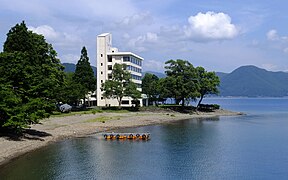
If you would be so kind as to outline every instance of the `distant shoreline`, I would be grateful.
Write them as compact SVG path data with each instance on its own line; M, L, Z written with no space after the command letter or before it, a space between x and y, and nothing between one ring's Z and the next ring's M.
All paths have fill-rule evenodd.
M224 110L220 109L213 112L200 112L192 114L186 114L174 112L140 112L118 113L103 113L75 115L62 117L55 117L42 120L40 124L32 125L30 129L24 135L21 139L13 140L8 137L0 137L0 165L7 163L17 157L45 146L51 143L59 141L64 139L76 137L83 137L100 132L109 131L121 128L133 127L137 127L158 124L171 123L171 122L189 119L197 119L222 116L232 116L243 115L243 113Z

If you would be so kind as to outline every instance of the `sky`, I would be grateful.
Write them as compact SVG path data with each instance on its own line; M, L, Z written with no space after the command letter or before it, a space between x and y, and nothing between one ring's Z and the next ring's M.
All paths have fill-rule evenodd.
M112 45L122 51L132 52L144 58L143 71L150 71L163 72L166 60L175 59L187 60L196 67L201 66L209 71L224 72L228 73L243 65L254 65L270 71L288 71L288 18L287 13L288 1L284 0L201 0L82 0L25 0L0 0L0 39L1 51L9 30L18 23L24 20L28 28L34 32L45 36L47 42L52 44L62 63L67 62L76 64L80 57L80 53L83 46L87 48L89 58L92 65L96 66L96 38L99 34L108 32L112 34Z

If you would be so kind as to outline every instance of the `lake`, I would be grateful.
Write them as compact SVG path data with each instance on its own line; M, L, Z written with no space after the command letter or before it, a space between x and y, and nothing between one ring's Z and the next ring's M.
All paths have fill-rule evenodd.
M2 167L0 171L0 179L108 179L254 179L288 179L288 98L210 98L204 99L204 103L215 103L220 104L222 108L237 111L244 112L248 115L214 118L202 118L191 120L186 120L167 124L125 129L118 130L122 132L151 132L151 141L115 140L111 141L100 139L98 134L84 138L70 139L55 143L23 156Z

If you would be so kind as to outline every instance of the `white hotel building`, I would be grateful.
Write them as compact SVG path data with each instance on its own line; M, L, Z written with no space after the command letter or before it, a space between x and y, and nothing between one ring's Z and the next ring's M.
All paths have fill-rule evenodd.
M112 78L112 70L115 63L121 64L125 63L127 66L127 70L132 74L132 81L139 87L137 88L140 92L142 91L141 87L142 81L141 82L142 76L142 66L143 58L133 53L129 52L119 52L117 48L112 47L112 35L109 33L105 33L97 36L97 106L118 106L118 102L117 99L107 99L103 97L103 91L101 91L102 84L107 80ZM122 106L133 106L132 98L128 97L123 97L122 102ZM140 100L140 106L144 106L141 98Z

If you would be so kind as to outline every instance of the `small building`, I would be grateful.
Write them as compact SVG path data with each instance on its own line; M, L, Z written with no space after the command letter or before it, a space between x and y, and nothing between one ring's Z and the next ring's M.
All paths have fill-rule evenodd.
M137 84L138 89L141 93L142 89L141 87L142 81L142 68L143 58L131 52L121 52L116 48L112 47L112 35L109 33L105 33L97 36L97 89L96 93L97 99L97 106L118 106L118 102L117 99L108 99L103 97L103 91L101 91L102 84L107 80L112 79L112 70L115 63L121 64L125 63L127 65L127 69L131 74L133 82ZM121 106L125 106L129 107L134 105L135 103L132 98L128 97L123 97ZM141 98L140 100L140 106L144 106Z

